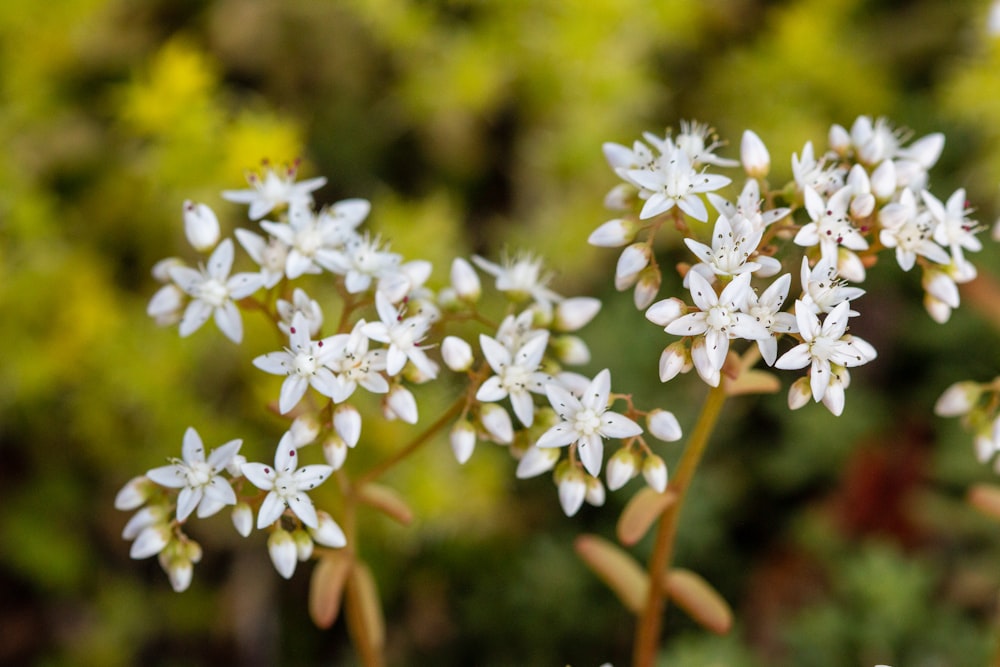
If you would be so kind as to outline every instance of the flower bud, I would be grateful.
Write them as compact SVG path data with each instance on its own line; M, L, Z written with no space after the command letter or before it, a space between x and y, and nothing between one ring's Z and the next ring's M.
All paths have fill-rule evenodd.
M598 247L621 247L631 242L635 237L638 228L634 222L626 219L613 219L604 223L592 232L588 238L588 244Z
M954 417L968 414L977 403L983 392L982 384L971 381L962 381L953 384L940 396L935 405L934 410L938 416L947 417Z
M455 291L456 296L463 301L474 302L478 300L481 294L481 284L478 274L469 262L463 258L458 257L453 260L451 267L450 276L451 286Z
M416 401L412 393L407 389L401 385L396 384L391 388L383 403L383 412L388 419L397 418L409 424L415 424L418 420L418 413Z
M799 378L789 387L788 400L789 409L796 410L806 405L812 397L810 384L807 375Z
M362 419L360 413L354 406L347 404L341 404L335 409L333 417L333 426L335 431L348 447L353 448L358 443L360 436L362 424Z
M995 455L998 449L997 444L993 437L992 429L987 428L978 432L975 436L974 441L975 455L978 462L983 464L988 463L991 458Z
M615 280L615 288L619 291L623 291L635 284L640 272L649 264L651 253L648 245L644 243L634 243L623 250L616 265Z
M637 470L638 460L636 455L629 447L623 447L608 459L605 474L608 490L615 491L621 488L637 474Z
M684 314L686 306L683 301L675 297L672 297L658 301L650 306L645 312L646 319L659 326L665 327Z
M675 416L671 412L660 409L654 409L647 416L647 430L655 437L666 442L671 442L679 440L682 436L682 432L679 424Z
M656 266L651 266L641 272L638 281L635 286L633 297L634 304L637 310L645 310L655 299L659 291L661 284L661 275L659 270Z
M851 145L851 140L850 135L844 127L838 124L831 125L828 135L828 142L831 149L841 156L845 156L849 150Z
M945 141L945 136L941 133L932 133L920 138L906 147L905 152L906 156L914 161L925 170L932 168L937 162L942 152ZM996 14L996 3L994 3L994 14Z
M551 340L551 346L556 357L560 363L568 365L582 365L590 362L591 357L589 349L585 342L580 337L567 335L565 336L560 336Z
M166 559L161 552L160 557L160 564L162 568L167 575L173 590L178 593L182 592L188 589L193 577L193 564L191 560L180 556L173 556Z
M511 419L506 410L500 406L493 403L481 403L479 418L481 425L493 440L501 444L508 444L512 442L513 438L513 427Z
M327 547L340 548L346 546L347 542L346 538L339 524L325 511L319 510L317 513L317 524L316 528L308 527L307 528L314 542Z
M232 522L237 532L243 537L248 537L253 529L253 513L251 507L245 502L240 502L235 505L232 511L231 516Z
M570 517L576 514L584 502L587 492L586 477L583 471L567 462L565 467L556 472L559 500L565 514Z
M132 540L136 538L143 529L158 523L164 523L169 522L170 508L165 505L154 505L140 509L135 515L133 515L123 528L122 534L122 538L126 540Z
M587 475L585 482L586 486L585 501L590 505L599 507L604 505L606 498L605 488L602 482L598 478Z
M619 183L606 193L603 202L604 206L609 210L613 210L626 211L631 209L633 203L636 199L637 191L635 187L627 183Z
M689 352L683 341L676 341L665 348L661 354L659 362L659 374L661 382L667 382L680 373L691 369L692 363Z
M924 303L925 309L934 321L940 324L944 324L949 320L952 310L951 306L929 294L925 294L924 299Z
M298 528L291 533L294 544L295 542L297 560L301 562L307 561L311 556L313 551L314 545L309 533L301 528Z
M867 217L874 211L876 203L875 196L870 193L862 193L853 197L849 207L850 215L856 219L862 219Z
M758 135L747 128L744 132L741 140L740 157L743 168L749 177L759 179L767 176L770 166L770 155L765 145Z
M335 470L339 470L345 462L348 451L348 447L342 438L335 434L331 434L323 441L323 452L326 462Z
M466 341L456 336L449 335L445 337L441 344L441 352L444 363L451 370L457 372L465 372L470 368L474 360L474 357L471 345Z
M155 486L150 480L143 475L132 478L120 489L115 498L114 505L117 510L128 511L139 508L146 502Z
M185 234L192 247L200 252L206 252L210 250L219 242L220 230L218 219L212 210L206 204L196 204L189 200L184 202L183 207Z
M185 293L177 286L173 284L166 284L155 293L147 306L147 315L153 318L158 326L168 326L178 323L181 319L186 297Z
M532 445L525 453L519 462L516 471L516 477L519 479L527 479L544 473L552 469L556 464L560 456L560 450L557 448L539 448Z
M171 283L172 279L170 273L172 268L177 267L184 267L188 265L180 258L174 257L170 257L158 261L153 265L151 272L153 277L159 282L165 284Z
M937 299L945 303L952 308L958 308L960 301L960 294L957 286L954 280L946 273L936 269L930 268L924 270L922 277L922 286L927 293Z
M872 173L870 179L872 193L879 202L887 202L892 198L896 191L897 181L895 163L891 160L884 160Z
M269 554L273 564L279 575L286 579L290 579L294 573L297 563L298 552L295 541L290 533L283 529L276 529L270 535L267 542Z
M474 450L476 442L476 431L472 424L466 419L461 419L455 423L450 432L449 436L450 444L457 461L461 464L467 462Z
M172 532L169 525L165 523L156 523L142 529L138 534L130 549L130 557L134 559L144 559L157 554L165 548L172 538Z
M650 455L643 461L642 472L644 478L648 486L661 494L667 487L668 475L667 468L662 458L655 455Z
M588 324L596 315L600 311L602 304L600 300L592 297L574 297L561 300L556 306L553 324L554 329L561 332L574 332Z
M307 413L294 419L289 429L290 434L295 447L301 447L312 443L318 435L320 430L320 424L315 414Z
M838 254L837 274L849 282L858 283L864 282L866 275L866 270L863 263L857 254L847 249L841 248Z

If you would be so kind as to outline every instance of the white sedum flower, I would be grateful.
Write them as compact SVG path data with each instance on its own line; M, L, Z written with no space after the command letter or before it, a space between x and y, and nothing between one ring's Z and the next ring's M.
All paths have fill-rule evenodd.
M538 448L553 448L575 444L579 458L588 472L595 477L599 474L603 460L603 438L629 438L643 433L641 427L632 420L618 413L608 411L608 399L610 394L611 380L609 369L604 369L595 376L579 399L556 383L547 383L545 390L550 403L562 421L549 429L535 442Z
M335 255L355 235L355 229L364 220L370 209L370 203L363 199L352 199L339 202L317 214L312 211L311 202L296 202L290 205L287 224L263 220L260 224L263 229L289 247L284 271L289 279L295 279L306 273L319 273L323 267L336 261Z
M331 399L337 389L333 372L326 366L328 358L334 353L332 337L318 341L311 341L308 322L302 313L296 313L289 331L289 347L282 351L269 353L256 357L253 361L254 366L268 373L286 376L280 391L279 406L280 413L285 414L298 404L310 386Z
M228 201L250 205L248 213L251 220L258 220L276 208L284 205L312 203L312 192L323 186L327 182L325 177L312 178L301 182L295 182L298 165L297 163L285 169L283 174L279 174L269 166L265 166L263 178L255 172L248 172L247 180L251 188L246 190L226 190L221 194Z
M843 186L826 200L811 187L806 187L804 193L806 209L812 221L801 228L794 238L794 243L804 247L819 246L822 258L832 266L837 266L839 248L843 247L852 250L864 250L868 248L868 244L863 235L851 225L848 211L853 193L852 186Z
M180 489L177 500L176 516L178 521L184 521L197 507L197 517L203 518L213 515L227 505L234 505L237 499L229 481L219 474L237 453L242 443L241 439L234 439L215 449L206 457L202 439L193 427L189 427L184 434L182 448L182 459L174 459L170 465L155 468L146 472L146 477L159 485L169 488Z
M475 398L480 401L492 402L501 400L509 396L514 413L526 427L530 427L534 420L534 404L530 393L543 393L545 385L552 380L551 376L537 370L542 360L548 341L548 331L532 338L515 350L509 349L495 339L484 334L480 334L480 344L486 359L495 374L486 380L479 388Z
M692 217L703 222L707 220L707 209L698 194L717 190L727 185L732 181L728 177L696 171L687 152L683 150L676 150L664 154L648 168L631 169L626 172L627 177L649 195L640 213L640 219L647 219L668 211L676 206Z
M430 319L422 314L404 318L404 308L397 309L383 292L377 292L375 300L377 311L381 321L366 323L360 330L371 339L389 345L386 355L385 368L389 376L395 376L402 370L408 360L426 377L434 379L437 375L437 367L428 357L420 345L431 325Z
M298 467L297 454L291 434L287 431L278 443L273 467L260 463L245 463L242 468L243 476L257 487L268 492L258 512L257 528L261 529L274 523L280 518L287 506L306 526L314 529L318 527L318 520L315 508L307 492L322 483L334 471L330 465L317 464Z
M240 273L229 277L234 257L233 241L227 238L220 243L209 258L207 266L199 270L184 266L172 266L169 270L170 277L179 287L192 297L184 312L179 328L180 336L186 337L198 329L213 315L218 328L233 342L241 343L243 331L241 316L234 301L248 296L258 290L263 284L262 276L254 273Z

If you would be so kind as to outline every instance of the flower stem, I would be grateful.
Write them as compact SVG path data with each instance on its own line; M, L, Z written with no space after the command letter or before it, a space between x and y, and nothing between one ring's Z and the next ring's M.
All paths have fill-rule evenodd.
M429 440L439 431L461 414L466 404L466 396L462 395L433 423L404 447L394 453L357 478L354 484L354 489L360 489L367 483L377 479L397 464L406 458Z
M647 569L649 585L647 601L636 630L633 667L653 667L656 657L666 602L662 582L664 573L668 570L672 559L680 512L688 489L717 421L726 398L724 382L720 382L719 386L710 390L703 405L701 413L689 439L688 444L668 487L676 494L677 498L665 511L660 518L653 550Z

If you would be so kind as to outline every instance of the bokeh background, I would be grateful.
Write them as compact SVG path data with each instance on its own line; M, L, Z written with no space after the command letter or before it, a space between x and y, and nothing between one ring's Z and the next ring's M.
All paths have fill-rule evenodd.
M558 292L604 297L605 310L584 334L595 354L591 372L607 365L641 405L671 408L690 427L703 388L693 376L660 386L655 365L666 337L609 288L616 252L587 247L586 235L605 219L602 194L616 182L599 149L692 118L711 123L735 144L746 126L765 139L773 159L772 184L790 177L789 156L809 138L822 146L830 123L850 124L858 114L884 115L919 135L942 130L949 139L930 186L941 199L964 186L984 225L997 219L1000 176L1000 36L988 34L986 1L810 0L594 0L578 4L555 0L147 0L14 0L0 4L0 620L0 663L15 665L357 665L341 622L326 632L312 627L305 610L308 565L288 584L274 575L260 534L239 541L222 515L194 535L207 547L190 591L174 595L155 561L133 562L119 534L129 515L112 509L113 495L126 480L178 453L183 430L194 424L210 446L241 436L247 456L266 460L282 427L265 413L249 361L260 349L233 346L210 326L185 341L146 318L154 261L185 252L180 203L188 197L215 206L227 229L243 223L241 210L218 197L265 157L279 163L303 156L305 176L327 175L320 203L361 196L374 202L370 221L401 253L435 260L438 285L451 255L531 248L547 257ZM930 412L937 395L956 379L989 380L1000 372L996 302L989 297L1000 257L990 246L973 258L984 275L947 326L935 325L921 307L919 278L885 261L871 270L855 331L875 343L881 357L855 376L841 419L814 405L789 414L782 395L732 400L684 513L677 561L712 580L737 612L736 628L723 639L703 632L676 610L669 611L662 665L983 665L997 652L1000 525L967 506L966 489L996 475L974 461L970 435ZM440 441L388 479L415 507L418 521L405 529L375 514L366 517L361 552L374 569L387 616L390 665L592 665L628 662L632 623L617 601L575 557L571 540L584 530L611 537L618 512L640 481L571 520L562 516L549 478L517 482L507 452L482 445L464 469ZM392 450L395 436L367 426L360 459ZM679 447L664 445L661 454L674 462Z

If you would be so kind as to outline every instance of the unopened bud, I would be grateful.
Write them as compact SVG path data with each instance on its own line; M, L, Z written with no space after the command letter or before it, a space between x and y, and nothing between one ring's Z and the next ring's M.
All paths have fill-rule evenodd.
M164 523L156 523L142 529L138 534L130 549L130 557L134 559L144 559L157 554L165 548L172 538L172 532L169 525Z
M552 469L560 458L560 450L557 448L540 448L533 446L528 448L524 455L519 462L516 471L516 477L519 479L525 479L537 476Z
M185 293L177 286L171 283L163 286L154 294L147 306L147 314L154 319L158 326L170 326L180 321L186 298Z
M940 396L935 405L934 410L938 416L947 417L961 416L969 413L979 400L983 393L983 386L979 383L971 381L962 381L953 384Z
M940 324L946 323L950 318L953 307L929 294L925 294L924 299L924 303L925 309L933 320Z
M358 443L360 436L362 424L362 419L360 413L354 406L347 404L341 404L334 410L333 423L334 429L347 446L353 448Z
M274 566L279 575L286 579L290 579L294 573L297 563L298 552L295 541L290 533L282 529L277 529L272 532L268 539L267 544L269 555Z
M872 173L870 179L872 193L879 202L887 202L892 198L896 191L897 181L895 164L893 160L884 160Z
M323 441L323 452L326 462L335 470L339 470L345 462L348 451L348 447L342 438L335 434L331 434Z
M749 177L759 179L766 177L770 167L770 155L764 143L757 134L748 129L744 131L741 141L740 157L743 168Z
M116 495L114 505L117 510L128 511L139 508L146 502L155 486L150 480L143 475L134 477L125 484Z
M383 412L388 419L397 418L407 423L414 424L418 421L418 413L416 401L412 393L408 389L398 384L392 387L387 395L383 404Z
M172 282L171 271L174 267L184 267L188 265L180 258L174 257L170 257L158 261L153 266L151 271L152 275L158 282L166 284Z
M144 507L134 514L123 528L122 534L122 538L126 540L132 540L136 538L142 530L150 526L160 523L166 523L170 521L170 508L166 505L155 505Z
M849 208L851 216L856 219L863 219L870 215L875 210L876 200L874 195L870 193L861 193L852 198Z
M497 404L491 403L481 404L479 418L482 426L492 439L501 444L508 444L512 442L513 438L513 425L510 417L506 410Z
M851 146L851 140L849 132L842 126L838 124L831 125L828 135L828 142L831 149L841 156L846 156Z
M685 313L686 306L683 301L675 297L671 297L653 303L645 312L646 319L659 326L665 327Z
M248 537L252 531L253 525L253 513L251 507L245 502L240 502L235 505L231 514L231 520L237 532L243 537Z
M292 423L289 429L290 434L295 447L301 447L312 443L318 435L320 430L320 424L318 419L315 414L309 413L298 416Z
M206 204L196 204L189 200L184 202L183 207L185 234L192 247L200 252L206 252L214 247L218 242L220 235L220 228L218 220L213 211Z
M648 486L654 490L661 493L666 489L668 478L667 468L662 458L655 455L650 455L643 461L642 472L644 478Z
M667 382L680 373L690 369L692 365L691 357L687 348L683 341L676 341L665 348L661 354L659 362L659 374L661 382Z
M636 188L630 184L624 183L620 183L607 192L603 201L605 208L610 210L625 211L631 209L634 201L636 200L638 192Z
M309 533L301 528L292 531L292 538L295 544L296 550L296 556L299 562L307 561L311 557L314 546L313 541Z
M645 310L655 299L659 291L661 283L661 275L659 270L655 265L647 268L640 273L638 281L635 286L633 297L634 304L637 310Z
M574 297L562 300L556 306L553 327L556 331L567 332L574 332L588 324L600 310L602 304L600 300L592 297Z
M638 227L634 222L626 219L613 219L604 223L591 233L588 239L588 244L599 247L620 247L632 242L635 237Z
M192 561L181 556L165 557L161 553L159 561L162 568L167 575L171 585L174 591L179 593L188 589L193 577L193 565Z
M584 502L587 492L586 477L582 470L567 463L565 468L556 472L559 498L563 511L568 517L576 514Z
M807 375L799 378L789 387L788 400L789 409L796 410L805 406L812 397L811 387Z
M651 253L648 245L644 243L634 243L623 250L616 265L615 280L615 288L619 291L623 291L631 287L638 280L640 272L649 264Z
M621 488L637 474L638 460L636 455L629 447L623 447L616 452L609 459L606 465L605 476L608 490L615 491Z
M469 262L463 258L457 257L452 262L450 274L451 286L454 290L457 297L462 300L468 302L474 302L478 300L481 294L481 283L478 274Z
M606 494L604 485L599 479L588 475L585 481L586 486L585 501L592 506L603 506L606 499Z
M317 526L314 528L308 528L309 533L314 541L324 546L334 548L339 548L344 547L347 543L346 538L340 526L327 512L321 510L317 512Z
M449 336L444 338L441 344L441 352L444 363L451 370L457 372L465 372L471 367L474 357L471 345L466 341L456 336Z
M472 424L466 419L461 419L455 423L450 432L449 436L450 444L457 461L463 465L471 456L474 450L476 442L476 431Z
M675 416L671 412L660 409L654 409L647 416L647 430L655 437L666 442L671 442L679 440L682 436L682 432L679 424Z
M562 363L568 365L581 365L589 363L591 357L589 349L585 342L580 337L567 335L557 337L551 340L552 349L557 359Z

